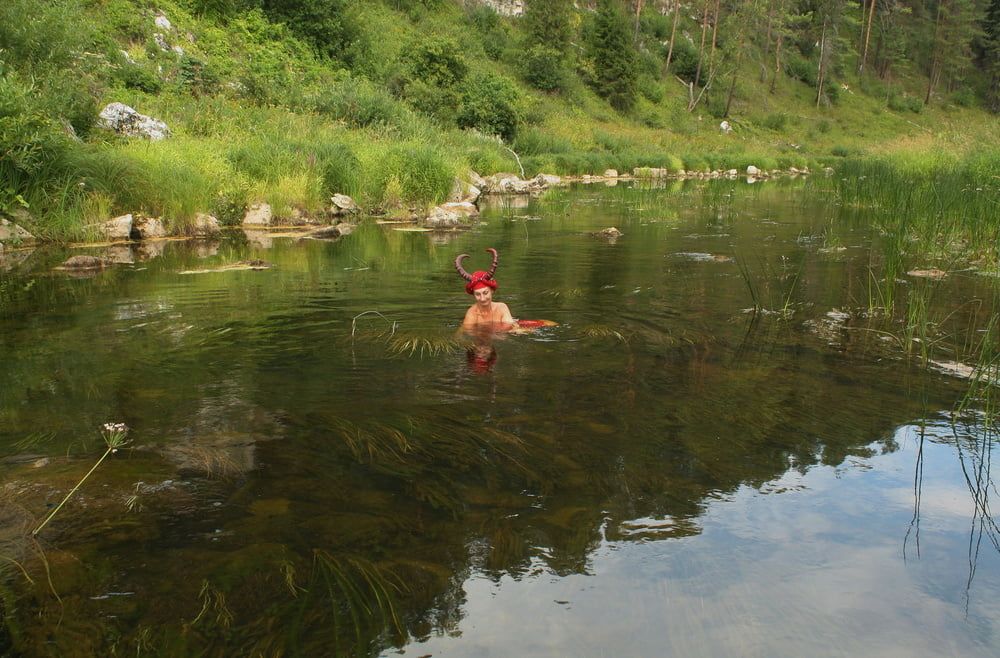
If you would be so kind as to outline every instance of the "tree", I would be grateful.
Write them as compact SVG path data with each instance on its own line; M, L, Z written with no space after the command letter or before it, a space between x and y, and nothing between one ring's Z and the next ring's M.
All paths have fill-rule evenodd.
M544 91L555 91L562 87L565 74L565 64L573 37L572 12L572 0L528 0L523 20L526 33L526 41L522 63L523 74L526 81L533 86Z
M991 0L983 20L983 34L980 58L990 82L987 92L987 105L993 112L1000 112L1000 0Z
M573 36L572 16L573 8L572 0L528 0L522 20L527 35L529 46L541 45L564 53L570 46Z
M949 85L953 86L958 79L970 69L972 60L972 43L979 30L976 8L973 0L937 0L933 9L933 22L930 59L928 70L928 84L924 101L925 105L930 103L932 94L939 82L944 71L948 71L950 76Z
M595 69L595 87L597 92L619 111L629 111L634 107L637 90L637 55L630 32L629 21L617 0L599 0L592 38L589 45Z
M263 0L263 8L268 18L275 22L285 23L292 31L304 39L321 55L350 64L358 54L362 35L357 19L348 0Z

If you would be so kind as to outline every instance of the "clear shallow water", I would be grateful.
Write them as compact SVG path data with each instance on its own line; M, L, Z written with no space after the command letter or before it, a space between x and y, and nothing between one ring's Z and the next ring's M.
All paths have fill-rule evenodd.
M24 651L67 655L125 651L211 655L297 653L440 655L996 655L998 568L994 534L975 507L992 447L977 427L953 429L944 415L966 391L966 383L904 360L890 329L863 318L879 257L864 221L835 221L832 207L790 186L729 184L655 191L592 187L554 193L523 208L500 203L486 212L485 225L461 234L412 233L369 224L337 243L235 235L215 244L167 243L160 254L81 280L46 273L65 253L38 253L2 275L0 332L0 435L6 496L5 550L28 566L41 561L15 530L57 502L103 451L96 429L109 419L129 424L133 447L106 461L41 536L59 603L45 587L26 587L15 570L7 576L18 601L16 640ZM485 361L468 356L474 341L455 332L469 300L450 264L456 254L467 251L482 268L489 245L501 250L498 296L521 318L552 318L561 326L482 345ZM936 285L931 300L943 327L969 327L990 310L967 301L992 298L985 279L962 273ZM249 258L272 261L272 270L182 274ZM590 234L613 224L625 233L613 244ZM762 307L785 314L743 313L753 302L747 277ZM909 279L898 295L932 283ZM943 340L935 357L955 358Z

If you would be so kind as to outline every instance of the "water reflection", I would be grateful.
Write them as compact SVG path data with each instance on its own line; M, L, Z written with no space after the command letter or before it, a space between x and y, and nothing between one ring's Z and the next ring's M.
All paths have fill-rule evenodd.
M0 313L0 445L21 459L3 463L7 508L37 516L79 478L96 443L89 430L112 418L131 426L138 445L104 465L42 538L57 600L46 588L20 587L18 650L72 654L145 653L369 655L402 646L406 654L645 655L843 653L989 653L1000 592L996 551L977 552L996 537L988 506L990 441L977 429L952 439L951 426L932 420L964 391L962 384L903 361L854 311L857 285L869 279L867 258L827 258L797 238L820 233L824 216L758 184L747 197L728 185L707 197L601 185L527 201L532 223L493 209L486 225L437 244L420 235L364 226L336 243L272 239L269 270L178 274L256 257L249 237L200 248L172 242L155 261L117 267L84 281L47 277L9 287ZM454 286L453 257L489 244L505 253L504 295L521 316L553 318L560 327L501 340L455 336L468 296ZM793 313L742 313L752 303L737 261L678 258L675 254L749 254L766 309L793 308ZM45 566L24 550L16 558L38 582ZM589 235L611 224L625 233L613 246ZM975 559L969 573L954 559L958 548Z

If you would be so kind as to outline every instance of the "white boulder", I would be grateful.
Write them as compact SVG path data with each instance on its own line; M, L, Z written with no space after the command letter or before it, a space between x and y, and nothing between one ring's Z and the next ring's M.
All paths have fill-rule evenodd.
M246 212L243 221L243 225L256 226L271 226L273 219L273 212L271 206L265 203L251 205Z
M171 135L167 125L160 120L141 114L134 109L120 102L115 102L108 105L100 112L98 125L123 135L144 137L153 141L161 140Z

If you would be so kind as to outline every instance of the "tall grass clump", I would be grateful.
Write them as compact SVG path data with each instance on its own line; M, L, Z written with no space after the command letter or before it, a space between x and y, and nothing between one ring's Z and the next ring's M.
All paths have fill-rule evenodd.
M984 149L958 157L938 153L898 154L889 157L871 157L846 160L838 166L838 177L834 182L837 193L845 204L867 208L873 215L876 226L885 234L894 234L917 245L926 254L954 254L995 264L998 256L997 243L1000 238L1000 214L997 209L1000 198L1000 149Z
M434 144L404 143L389 146L374 164L374 170L363 193L369 200L378 204L386 200L386 191L399 194L401 201L428 206L443 201L448 195L457 172L455 164Z

